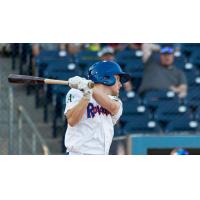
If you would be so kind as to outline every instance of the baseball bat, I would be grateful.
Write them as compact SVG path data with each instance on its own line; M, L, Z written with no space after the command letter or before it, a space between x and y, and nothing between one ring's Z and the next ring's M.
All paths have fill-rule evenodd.
M33 76L21 75L13 74L9 74L8 79L8 80L10 83L14 83L31 84L56 84L65 85L69 85L69 82L64 80L49 79L40 77ZM92 81L88 83L89 88L93 88L94 87L94 83Z

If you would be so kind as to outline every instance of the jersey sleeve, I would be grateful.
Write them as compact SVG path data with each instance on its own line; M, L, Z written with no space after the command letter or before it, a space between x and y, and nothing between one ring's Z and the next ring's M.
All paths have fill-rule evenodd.
M66 114L68 110L72 108L76 105L77 105L79 101L80 101L83 96L83 93L80 91L76 89L72 89L67 93L66 98L66 105L65 109L64 114Z
M112 120L114 126L115 125L119 119L122 114L123 109L122 102L118 97L112 96L108 96L113 100L119 102L120 106L118 113L116 113L116 114L112 116Z

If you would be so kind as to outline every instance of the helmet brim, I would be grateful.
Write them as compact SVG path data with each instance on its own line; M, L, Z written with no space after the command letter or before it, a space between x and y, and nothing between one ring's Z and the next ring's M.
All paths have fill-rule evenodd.
M131 80L131 76L127 73L123 72L124 73L117 74L120 76L120 80L122 84L123 84Z

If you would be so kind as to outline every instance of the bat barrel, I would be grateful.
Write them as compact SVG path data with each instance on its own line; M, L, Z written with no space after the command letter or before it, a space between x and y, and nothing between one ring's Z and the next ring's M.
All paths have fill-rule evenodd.
M34 84L39 84L37 83L41 84L44 84L44 78L31 76L23 75L10 74L8 77L8 81L11 83L19 83Z
M68 81L62 80L48 79L39 77L23 75L11 74L8 77L8 81L11 83L15 83L32 84L54 84L67 85L69 84ZM94 86L94 83L91 81L88 82L88 87L91 88L95 87ZM76 86L72 86L70 87L77 88L77 86Z

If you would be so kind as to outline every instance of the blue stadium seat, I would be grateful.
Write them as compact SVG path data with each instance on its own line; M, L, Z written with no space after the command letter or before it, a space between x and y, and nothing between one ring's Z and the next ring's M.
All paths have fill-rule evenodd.
M153 119L153 116L151 112L147 108L143 107L144 108L138 108L140 109L136 108L137 109L130 111L132 112L123 113L123 114L120 119L120 122L123 128L127 123L132 122L133 122L133 119L137 119L141 120L140 119L142 120L143 117L143 119L147 119L149 120Z
M184 69L182 69L186 76L187 80L187 82L189 86L196 85L196 77L199 77L199 72L196 67L197 66L192 65L194 64L188 63L186 64Z
M36 63L36 69L35 69L37 77L38 76L44 76L43 73L46 68L49 64L53 64L59 62L65 62L70 61L68 57L69 56L60 57L59 55L59 51L42 51L39 55L34 58Z
M133 115L131 114L145 113L146 109L145 106L141 105L140 101L138 97L134 97L136 98L130 98L123 102L123 114L128 115L126 114L130 114Z
M119 98L123 101L125 102L126 100L133 99L136 101L139 101L137 102L141 103L141 100L137 93L135 91L131 91L133 92L131 96L130 95L129 97L127 92L123 87L120 91Z
M121 127L120 123L117 123L114 127L114 137L123 136L123 129Z
M190 58L194 52L199 52L200 48L200 46L197 42L196 44L194 43L184 43L186 44L182 44L182 52L188 57L186 58Z
M77 58L78 62L81 67L87 67L96 62L99 61L99 58L96 51L83 50L79 52L77 56Z
M181 105L177 100L174 100L170 101L163 101L159 102L158 106L155 112L155 119L158 121L162 122L167 123L173 120L176 120L177 117L185 115L185 113L188 113L189 111L188 107L185 105Z
M62 60L64 61L58 61L50 63L46 68L44 72L44 77L54 77L53 74L56 73L69 73L71 76L71 73L76 73L77 77L79 74L80 76L82 72L81 72L79 67L74 63L71 63L66 60ZM74 69L69 68L73 65Z
M67 80L72 77L75 76L80 76L81 74L81 72L78 68L74 70L70 70L66 69L65 71L60 70L62 71L57 70L53 69L55 70L47 71L45 73L45 78L50 78L63 80Z
M129 49L130 50L125 50L117 52L116 55L116 59L119 64L124 65L128 62L129 62L139 57L136 55L136 50L135 52L132 48L131 50Z
M143 97L143 101L145 105L149 107L153 107L155 109L162 100L167 101L175 100L177 99L178 101L178 98L176 94L174 92L166 90L151 90L153 91L146 92L144 96Z
M199 50L197 50L194 52L192 54L190 58L190 62L194 64L194 65L198 65L199 67L200 63L200 44L198 49Z
M48 103L50 103L52 101L53 95L59 93L66 94L67 90L68 89L64 89L69 87L67 86L61 86L51 85L47 85L49 86L44 86L46 87L45 92L45 101L46 103L44 105L44 122L47 122L48 120ZM70 71L66 73L60 72L54 73L56 72L52 72L52 74L49 74L50 78L52 78L60 80L67 80L71 77L78 75L78 71L76 74L76 71Z
M194 119L200 122L200 101L198 105L196 105L196 107L193 111Z
M52 135L54 138L57 137L57 130L58 124L57 126L58 119L62 119L65 107L66 102L66 95L70 88L63 85L53 85L52 89L53 97L54 101L53 102L54 111L53 114L52 131Z
M124 70L128 72L131 76L131 77L135 78L142 77L144 68L144 65L141 59L133 59L133 60L126 62L125 65Z
M124 127L123 132L124 130L124 134L139 133L161 133L162 131L160 125L154 120L150 120L148 116L144 116L140 115L142 116L133 116L129 118L129 120Z
M186 99L189 105L192 106L196 106L200 105L200 86L192 86L194 87L189 87L188 92Z
M176 118L176 120L171 121L167 126L165 130L165 133L178 132L187 132L196 133L199 129L199 122L195 120L191 119L191 116L187 114L184 115Z
M77 68L74 70L70 70L66 69L66 71L60 71L60 72L56 70L56 71L52 70L50 71L46 71L45 69L45 78L49 78L61 80L67 80L72 77L75 76L77 76L81 74L81 71ZM40 103L39 92L44 85L38 85L34 88L36 89L35 96L35 102L36 108L38 108ZM46 86L45 87L45 91L46 101L48 104L50 98L51 101L52 95L51 89L53 87L50 85ZM46 119L45 121L47 121ZM46 107L46 104L45 105Z
M36 64L38 64L45 63L49 61L58 59L60 58L59 53L59 51L58 50L54 50L50 51L42 50L38 56L35 56L34 61L35 59Z
M176 67L180 69L184 69L185 67L186 61L187 61L185 57L183 56L179 56L181 57L175 57L174 60L174 64Z

